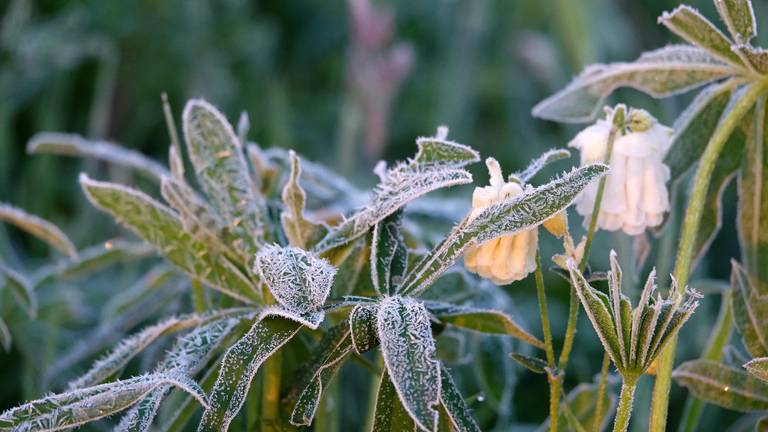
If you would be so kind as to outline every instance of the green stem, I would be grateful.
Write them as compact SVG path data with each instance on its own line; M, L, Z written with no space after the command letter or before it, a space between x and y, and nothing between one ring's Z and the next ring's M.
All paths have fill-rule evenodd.
M552 340L551 328L548 314L548 310L540 255L537 250L536 257L536 271L535 276L542 328L544 339L546 357L551 373L555 370L554 350ZM550 424L549 431L557 431L559 418L559 403L560 399L559 394L559 384L561 380L549 378L550 404Z
M201 282L195 279L191 281L193 300L194 308L196 313L203 313L208 309L205 294L204 288Z
M262 410L262 431L278 431L280 390L281 390L282 364L282 352L277 350L264 364L263 369L263 384L261 410Z
M623 380L620 397L614 424L613 432L624 432L627 430L632 411L632 408L636 384L634 380Z
M765 92L768 81L761 81L751 85L720 122L708 142L699 162L693 182L693 186L683 221L680 240L674 270L674 275L677 281L677 294L683 294L689 278L694 254L694 248L712 172L728 138L744 116L752 107L757 99ZM676 334L659 357L657 374L652 398L649 431L663 432L666 426L671 376L677 340Z
M596 432L600 432L603 421L604 395L606 391L607 379L610 363L610 358L606 351L603 357L601 373L596 396L595 414L593 422L593 430Z
M732 332L732 327L733 311L729 291L722 296L719 314L712 333L701 359L718 361L721 358L723 350L728 342ZM692 432L697 430L698 423L704 407L704 401L689 394L687 399L682 421L679 428L679 432Z
M555 375L555 371L551 370L547 373L550 392L549 397L549 408L550 414L549 431L554 432L558 431L559 427L560 401L560 395L565 374L559 373Z
M562 351L559 360L559 367L565 372L574 341L579 308L579 301L574 287L571 287L568 319ZM604 176L599 180L597 192L587 233L585 244L584 253L579 264L580 271L584 271L588 262L593 238L596 231L597 223L605 188L606 176ZM612 119L612 126L608 138L606 155L603 162L609 166L617 133L623 128L626 107L621 104L616 106Z

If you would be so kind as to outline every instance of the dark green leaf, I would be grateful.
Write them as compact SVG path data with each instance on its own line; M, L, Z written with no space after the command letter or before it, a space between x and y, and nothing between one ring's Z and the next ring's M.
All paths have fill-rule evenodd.
M745 345L753 357L764 357L768 356L768 310L768 298L759 296L754 287L749 276L743 267L736 262L732 260L731 283L733 291L731 298L733 302L734 320Z
M704 17L696 10L686 5L681 5L671 12L666 12L661 15L659 22L663 24L673 32L692 44L704 49L716 57L722 60L737 66L743 66L737 54L731 50L731 41L718 29L708 20Z
M372 233L371 250L370 258L371 278L375 289L380 296L394 294L401 281L407 265L407 251L402 232L402 210L398 210L375 225Z
M733 37L737 43L748 43L750 39L756 35L756 25L754 13L751 0L716 0L714 2L721 17L726 24Z
M385 368L382 373L376 397L376 403L374 415L373 432L411 432L417 430L415 423L401 402L394 385L390 379L388 372Z
M441 364L441 388L440 397L441 403L448 415L456 431L461 432L480 432L480 428L475 421L470 410L445 366Z
M0 203L0 221L6 222L12 224L45 242L50 246L66 254L70 259L77 259L77 252L75 247L69 238L55 225L48 221L34 215L28 213L23 210L4 203Z
M353 348L359 354L369 351L379 345L378 335L377 337L376 319L378 308L376 304L359 304L354 307L349 316L349 324Z
M514 360L527 369L535 373L540 374L546 374L547 372L548 365L546 361L542 359L521 354L517 353L512 353L511 356Z
M672 376L679 384L685 386L697 397L705 401L725 408L743 412L768 410L768 384L748 374L747 372L708 360L694 360L682 364L675 369Z

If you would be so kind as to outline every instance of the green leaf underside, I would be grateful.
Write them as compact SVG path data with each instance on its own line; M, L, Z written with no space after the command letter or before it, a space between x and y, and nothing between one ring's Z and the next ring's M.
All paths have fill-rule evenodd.
M759 296L750 280L749 276L742 266L734 261L732 263L731 286L734 292L730 299L733 303L734 319L745 346L753 357L768 357L768 298Z
M719 14L727 26L731 34L736 41L740 43L747 43L750 39L756 35L756 25L754 13L751 0L718 0L714 2Z
M565 159L570 157L570 152L566 149L553 149L547 151L537 158L531 161L527 167L522 171L513 175L524 183L528 183L540 171L548 165L559 160Z
M479 215L471 221L465 220L455 227L443 241L426 255L409 271L404 280L400 291L404 294L415 296L427 289L431 284L460 258L468 247L482 243L493 238L512 234L535 226L569 206L583 188L607 172L608 167L601 164L593 164L573 170L546 184L533 189L511 199L489 206Z
M429 192L446 187L470 183L473 177L461 167L479 161L479 154L467 146L456 143L428 138L421 138L417 140L419 150L416 156L406 162L397 164L385 172L383 178L374 190L370 202L333 230L315 246L316 250L323 252L347 243L363 235L378 222L396 211L407 203Z
M765 180L768 176L768 152L766 148L768 141L764 130L766 118L765 112L768 108L764 98L759 100L753 113L753 120L749 129L745 155L739 176L738 234L742 251L742 261L749 275L751 282L760 296L768 296L768 232L765 228L768 224L768 184Z
M374 416L373 432L408 432L417 430L415 423L401 402L394 385L392 382L386 369L383 369L377 392Z
M768 409L768 384L752 376L745 371L708 360L696 360L682 363L673 373L673 378L681 385L685 386L697 397L707 402L729 409L745 412Z
M236 266L223 256L218 256L205 244L193 238L185 232L180 221L174 212L141 192L112 183L95 181L81 174L80 184L93 204L111 215L119 222L123 224L160 251L163 256L193 278L201 280L225 294L246 302L257 302L259 298L258 294L251 283Z
M508 335L519 339L539 348L543 349L544 345L540 340L528 332L508 315L500 311L494 310L480 309L464 306L459 306L446 303L432 302L428 302L424 304L430 312L441 321L458 327L488 334Z
M673 32L688 42L704 49L716 57L722 60L737 66L742 66L742 62L736 53L731 50L732 42L718 29L709 21L696 10L686 5L681 5L671 12L666 12L659 17L659 22L663 24Z
M374 288L380 296L393 294L406 270L407 262L407 249L402 234L402 210L398 210L375 225L372 233L371 250L370 258L371 278Z
M263 200L250 176L242 147L229 122L216 108L202 100L190 100L183 111L183 128L189 156L200 184L214 207L225 219L228 227L237 239L245 242L244 249L252 254L264 238L265 223L263 219L266 213Z
M751 374L763 381L768 383L768 357L763 357L759 358L755 358L744 364L744 368Z
M19 228L43 241L53 248L62 252L72 259L76 259L78 254L75 247L70 239L55 225L37 216L28 213L23 210L4 203L0 203L0 221L11 224Z
M34 292L32 284L26 276L5 265L1 260L0 262L0 288L2 288L4 283L11 291L18 304L22 307L29 317L33 319L37 317L37 297Z
M440 398L441 404L455 429L459 432L480 432L480 428L475 421L468 406L466 404L453 379L444 365L441 364L441 385Z
M136 151L109 142L88 140L79 135L73 134L43 132L37 134L31 138L27 145L27 152L31 154L50 154L83 157L91 158L130 168L135 170L147 178L159 183L161 178L171 173L161 164Z
M44 430L51 431L71 428L88 422L97 420L126 409L159 387L166 385L177 387L192 395L203 405L207 405L205 394L195 382L183 374L168 374L163 373L142 375L137 377L49 396L28 403L0 414L0 430Z
M647 52L635 61L626 63L597 64L588 67L564 89L536 105L533 110L533 116L556 121L567 122L587 122L594 119L607 96L619 87L630 87L644 92L654 97L666 97L693 89L709 82L723 78L733 73L734 68L714 58L704 50L687 45L673 45Z
M207 431L218 432L227 429L231 421L238 413L244 402L252 380L262 363L294 336L302 326L297 322L277 317L267 317L259 321L256 321L248 332L227 350L222 361L222 366L215 384L209 395L211 405L205 411L198 428L199 432Z
M535 357L525 355L518 353L512 353L511 356L514 360L522 366L531 371L538 374L543 374L547 373L548 364L545 360Z
M435 342L432 336L429 314L423 305L414 299L394 296L385 298L381 301L377 316L377 327L381 346L381 350L387 370L402 404L420 428L426 431L433 431L437 425L438 415L436 407L439 403L440 389L440 366L436 356Z

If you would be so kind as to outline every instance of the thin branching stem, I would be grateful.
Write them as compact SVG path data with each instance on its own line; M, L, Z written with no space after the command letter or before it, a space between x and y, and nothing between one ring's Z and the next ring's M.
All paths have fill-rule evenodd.
M536 271L535 276L542 328L547 363L550 370L554 371L555 367L555 361L553 343L547 303L540 255L537 250L536 257ZM558 385L554 383L552 379L549 380L550 392L550 431L556 431L558 427L559 413L559 401L560 401Z
M674 271L674 275L677 281L677 292L682 295L686 287L695 253L694 249L712 173L728 138L757 100L768 89L768 80L764 80L751 85L720 122L708 142L699 162L693 182L693 186L683 221ZM671 376L677 340L676 334L665 348L658 360L658 372L655 383L652 400L649 430L663 432L666 426Z

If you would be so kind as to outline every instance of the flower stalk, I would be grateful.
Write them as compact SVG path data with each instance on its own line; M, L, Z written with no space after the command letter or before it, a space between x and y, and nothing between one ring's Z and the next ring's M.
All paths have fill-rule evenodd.
M630 380L624 379L621 390L613 432L624 432L627 430L631 416L635 390L636 388L636 379Z
M536 266L535 277L540 314L545 347L545 351L548 368L549 400L549 408L550 420L549 431L558 431L560 397L560 390L562 383L562 378L554 374L555 366L554 351L545 290L540 255L537 250L536 255Z

